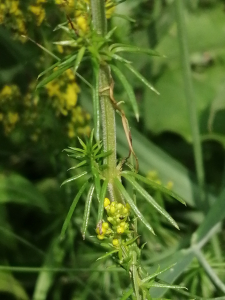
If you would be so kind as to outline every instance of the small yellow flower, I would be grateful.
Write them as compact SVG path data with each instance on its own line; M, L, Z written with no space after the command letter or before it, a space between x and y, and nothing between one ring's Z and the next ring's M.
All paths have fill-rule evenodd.
M115 246L118 246L119 244L119 240L117 239L113 239L112 243L114 247Z
M124 231L125 231L123 227L119 226L117 228L117 233L120 234L124 233Z
M104 235L102 234L103 235L98 234L97 237L99 240L103 240L104 239Z
M110 205L110 200L107 198L105 198L104 201L104 207L108 207L106 206Z
M81 15L82 16L77 17L76 22L79 29L84 33L86 33L88 30L88 25L87 21L85 17Z
M103 222L102 224L102 228L107 229L109 228L109 224L107 222Z

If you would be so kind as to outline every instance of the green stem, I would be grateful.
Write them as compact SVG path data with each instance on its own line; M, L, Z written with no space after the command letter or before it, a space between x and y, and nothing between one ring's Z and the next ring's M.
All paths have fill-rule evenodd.
M109 181L109 192L112 200L115 200L116 196L115 190L113 184L113 179L116 173L116 135L115 116L115 112L110 99L109 93L109 89L111 82L111 78L110 69L108 65L104 62L100 64L99 77L99 97L101 108L102 129L103 133L103 140L104 150L107 151L111 150L112 154L106 157L104 163L108 166L105 175ZM101 36L105 35L107 31L105 12L105 0L91 0L92 16L93 27L97 34Z
M176 15L177 23L178 37L180 52L184 85L185 95L187 103L192 133L193 138L194 152L195 162L198 181L201 191L201 200L203 200L204 174L203 159L202 154L201 139L199 130L198 121L197 111L194 93L190 65L189 53L188 48L187 39L187 35L185 23L185 16L184 12L183 1L175 0Z

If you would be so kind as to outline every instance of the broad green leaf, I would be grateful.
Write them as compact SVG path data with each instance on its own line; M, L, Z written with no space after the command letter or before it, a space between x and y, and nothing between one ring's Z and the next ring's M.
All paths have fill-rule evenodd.
M109 252L102 256L97 259L97 261L105 258L112 255L114 253L118 252L118 250L114 250L110 252Z
M112 65L110 65L112 70L116 74L124 88L127 94L132 106L135 116L138 122L139 118L139 112L137 103L135 95L132 87L129 83L125 76L123 74L116 66Z
M36 280L35 282L34 291L32 296L32 300L46 300L50 289L52 286L55 278L57 274L56 272L49 272L49 269L53 268L57 268L61 267L66 253L65 248L62 244L58 237L54 239L52 239L50 247L47 249L45 258L44 262Z
M16 203L29 205L34 206L36 206L42 209L47 212L49 209L47 202L45 198L33 184L25 178L17 174L11 174L6 176L2 175L0 177L0 204L5 203L12 202Z
M171 190L167 188L162 185L157 183L154 181L142 176L130 171L123 171L122 173L125 177L126 175L131 176L136 178L136 179L141 181L152 187L153 189L158 190L161 192L170 196L177 200L183 204L186 205L185 201L178 195Z
M93 193L95 188L94 184L92 184L89 190L86 201L85 205L85 209L83 219L82 232L82 236L84 240L85 238L85 236L88 225L90 214L90 210L92 201Z
M143 48L131 45L120 44L118 43L119 44L114 44L109 48L113 53L122 52L127 52L142 53L147 54L151 56L161 56L157 51L145 48Z
M64 181L61 185L61 186L65 184L75 180L82 177L83 176L89 173L86 171L83 172L72 177Z
M198 243L207 236L207 235L215 225L222 221L225 217L225 189L224 189L221 194L217 201L212 205L209 211L205 217L202 223L192 237L192 244L196 244Z
M115 178L114 183L115 181L115 185L118 190L122 195L130 206L135 214L144 225L154 234L155 234L154 231L150 225L141 213L137 207L134 203L132 199L125 189L122 184L119 180L120 179Z
M178 229L180 229L179 228L176 222L159 204L149 195L147 191L142 188L132 177L122 174L121 175L126 178L139 193L160 213L175 227Z
M29 298L25 290L21 284L13 277L13 275L8 272L4 271L0 271L0 293L8 293L14 296L15 299L25 300L29 300ZM2 299L5 297L3 296L1 297L3 297Z
M48 83L55 79L56 78L57 78L62 74L68 69L72 67L72 64L68 65L67 65L59 69L58 69L55 71L53 73L42 80L40 81L36 87L36 89L40 88L44 86Z
M127 62L125 65L139 80L144 83L147 87L158 95L160 95L160 93L144 78L146 77L143 77L131 64L127 64Z
M81 62L85 53L86 49L86 47L81 47L77 55L73 69L74 74L76 74L77 69L78 69Z
M76 195L71 205L67 215L64 221L61 232L60 236L61 240L63 238L68 227L69 223L71 219L77 204L79 200L82 195L88 184L88 181L86 181L80 189Z
M104 209L104 201L108 185L108 180L106 180L108 179L104 180L101 190L100 197L100 201L98 207L98 212L97 223L101 221L103 219Z

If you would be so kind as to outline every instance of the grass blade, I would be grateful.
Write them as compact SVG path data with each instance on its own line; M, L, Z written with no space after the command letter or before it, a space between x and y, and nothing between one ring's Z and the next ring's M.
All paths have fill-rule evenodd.
M126 176L123 175L142 196L157 210L175 227L178 229L180 229L179 228L176 222L161 206L148 194L146 190L141 187L132 177L126 175Z
M64 181L61 185L61 186L65 184L75 180L82 177L83 176L89 173L86 171L83 172L72 177Z
M126 175L134 177L138 180L142 181L143 182L150 186L154 189L159 191L172 197L180 202L185 205L186 205L185 201L178 195L169 189L168 189L160 184L159 184L154 181L140 175L130 171L124 171L120 174L125 176L127 176Z
M83 240L85 240L85 236L88 225L88 223L90 215L90 211L91 205L94 189L94 184L92 184L89 190L86 201L85 206L84 216L83 221L82 230L82 234Z
M104 207L104 201L107 189L108 184L108 180L106 179L103 183L101 190L100 197L100 202L98 208L98 212L97 223L101 221L103 219Z
M141 213L137 207L134 203L132 199L125 189L122 184L117 177L114 181L116 187L118 190L120 192L131 207L133 211L135 214L146 227L155 235L153 228L150 225Z
M129 83L125 76L123 74L116 66L110 64L111 68L116 75L118 77L124 88L127 93L129 99L131 103L135 116L137 120L138 122L139 120L139 112L137 103L135 95L132 87Z
M64 237L65 233L70 221L77 204L80 198L88 184L88 180L87 182L85 182L78 192L71 205L66 217L65 221L64 221L60 235L61 240Z
M160 95L160 93L145 79L131 64L127 64L127 62L125 65L138 79L142 82L151 90L157 94Z

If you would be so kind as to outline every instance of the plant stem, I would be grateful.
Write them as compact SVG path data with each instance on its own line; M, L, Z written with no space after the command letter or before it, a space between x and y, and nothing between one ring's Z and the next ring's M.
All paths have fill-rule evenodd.
M177 23L178 37L180 52L180 56L181 60L184 85L185 94L188 108L191 129L192 131L194 151L195 162L198 181L199 186L201 191L200 197L203 202L204 199L203 189L204 185L204 172L202 152L200 132L199 131L197 111L195 100L190 66L189 51L188 52L187 36L185 22L185 17L183 5L183 1L179 0L175 0L176 15Z
M99 99L101 107L102 130L103 132L103 141L104 151L112 150L112 154L106 157L104 163L108 166L105 175L109 181L109 192L112 200L115 200L116 194L113 184L113 179L116 173L116 135L115 116L115 112L110 99L109 92L109 88L111 83L111 79L110 68L105 62L100 63L99 78ZM105 12L105 0L91 0L92 16L93 27L99 36L104 36L107 32L107 26Z

